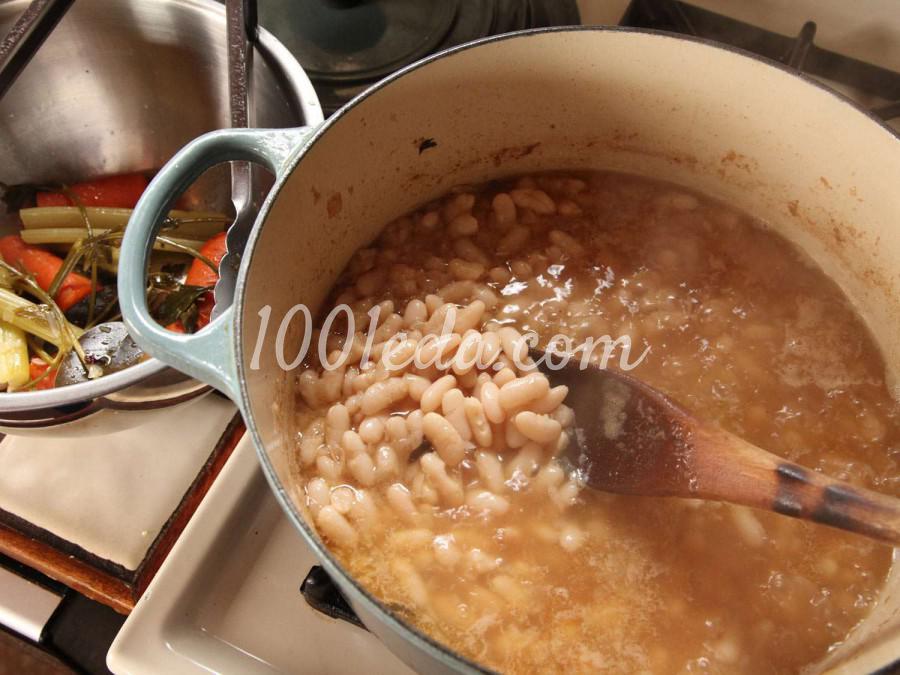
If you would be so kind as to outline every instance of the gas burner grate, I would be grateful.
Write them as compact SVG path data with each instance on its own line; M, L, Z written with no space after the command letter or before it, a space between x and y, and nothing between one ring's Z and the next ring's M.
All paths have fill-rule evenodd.
M308 604L317 611L335 619L342 620L365 629L363 624L325 570L319 566L313 566L300 587L300 592Z
M632 0L622 18L621 25L661 30L699 37L734 46L789 66L814 77L855 99L882 119L887 120L900 116L900 73L818 47L814 42L816 23L809 21L804 24L796 37L789 37L676 0Z
M423 57L460 44L493 35L530 28L580 24L580 15L575 0L371 0L363 4L346 0L268 0L260 5L260 23L268 28L293 54L309 74L326 114L330 114L382 77Z

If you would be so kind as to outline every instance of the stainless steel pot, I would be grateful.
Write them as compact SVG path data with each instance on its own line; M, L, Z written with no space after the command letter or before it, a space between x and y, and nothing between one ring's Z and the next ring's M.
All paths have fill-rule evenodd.
M75 180L101 175L160 168L184 143L204 132L229 126L228 77L224 7L213 0L77 0L0 104L0 180L8 184ZM189 401L209 391L209 386L177 373L156 359L89 383L45 391L0 395L0 430L12 433L88 434L111 431L146 421L149 412ZM319 123L323 119L313 87L297 62L272 35L262 29L253 85L254 126L280 127ZM194 206L229 211L229 184L227 171L209 176L192 188L188 199ZM0 34L5 34L29 3L19 0L0 4Z
M900 172L900 141L889 129L834 93L788 70L734 50L663 34L617 29L589 28L539 31L503 36L443 53L408 68L367 91L318 128L287 131L222 132L204 136L185 148L156 178L138 208L125 239L119 281L125 317L138 342L152 354L222 389L240 405L269 481L286 513L369 627L412 667L428 673L472 670L477 668L397 619L342 568L304 520L295 502L289 462L296 434L285 424L294 375L279 371L273 344L278 321L294 303L305 303L314 315L354 250L372 241L384 223L458 184L542 169L614 169L671 180L724 200L763 219L806 250L840 284L869 323L895 376L900 364L900 195L895 184ZM194 337L170 334L148 319L142 281L150 240L169 201L205 168L225 159L261 161L277 174L277 184L256 224L240 272L235 307ZM853 672L877 670L900 654L900 573L894 568L878 609L816 669L834 667ZM260 339L261 309L268 304L275 320ZM260 368L250 366L256 350Z

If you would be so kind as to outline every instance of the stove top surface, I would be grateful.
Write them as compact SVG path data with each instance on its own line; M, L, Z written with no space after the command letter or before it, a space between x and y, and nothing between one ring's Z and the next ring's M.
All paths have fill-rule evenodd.
M355 2L347 0L268 0L259 4L260 23L268 28L297 58L311 78L326 114L330 114L374 82L402 67L428 55L475 39L528 28L573 25L581 23L577 3L573 0L377 0L367 2Z

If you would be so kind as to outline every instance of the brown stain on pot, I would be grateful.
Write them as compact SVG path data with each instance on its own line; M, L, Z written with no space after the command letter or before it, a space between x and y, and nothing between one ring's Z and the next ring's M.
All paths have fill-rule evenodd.
M340 214L343 206L341 193L333 193L328 199L326 203L326 210L329 218L333 218Z
M720 158L721 169L720 173L724 173L729 167L733 167L743 171L749 174L755 173L758 169L758 165L756 161L733 149L731 149Z
M500 167L506 162L520 159L533 153L541 144L539 141L528 145L504 148L494 152L489 155L495 167Z
M801 228L815 236L824 246L827 252L837 260L847 269L854 270L856 275L871 289L877 289L896 302L898 291L896 281L884 273L869 266L861 267L859 263L860 255L860 248L864 246L867 250L872 247L865 245L866 233L856 227L827 215L817 218L812 216L807 209L801 208L797 200L787 202L787 209ZM874 254L877 255L877 241Z

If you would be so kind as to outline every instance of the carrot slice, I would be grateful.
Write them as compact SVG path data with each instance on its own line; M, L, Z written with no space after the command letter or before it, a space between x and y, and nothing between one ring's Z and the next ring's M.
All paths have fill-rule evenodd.
M63 263L62 259L47 251L28 245L17 234L0 238L0 255L6 263L32 274L39 287L47 291ZM91 280L77 273L69 273L62 282L54 299L62 311L66 311L91 293Z
M49 369L49 365L39 358L33 357L29 364L29 374L32 381L36 379ZM59 369L55 369L36 384L34 388L38 390L50 389L55 387L55 382Z
M83 206L122 208L133 208L148 184L147 178L141 174L124 174L116 176L112 176L76 184L69 187L71 192ZM62 206L73 206L77 205L65 194L60 192L38 192L36 196L37 207Z
M218 272L212 269L202 261L195 258L190 267L185 280L185 285L200 286L214 286L218 280ZM221 232L208 239L198 252L215 265L218 266L226 252L226 232Z
M214 287L220 276L200 259L194 259L186 276L185 284L191 286ZM226 232L222 232L208 239L200 249L200 253L217 267L226 253ZM214 293L210 291L200 296L197 301L198 316L196 328L199 330L208 324L215 304ZM171 324L168 328L177 332L186 332L180 321Z

